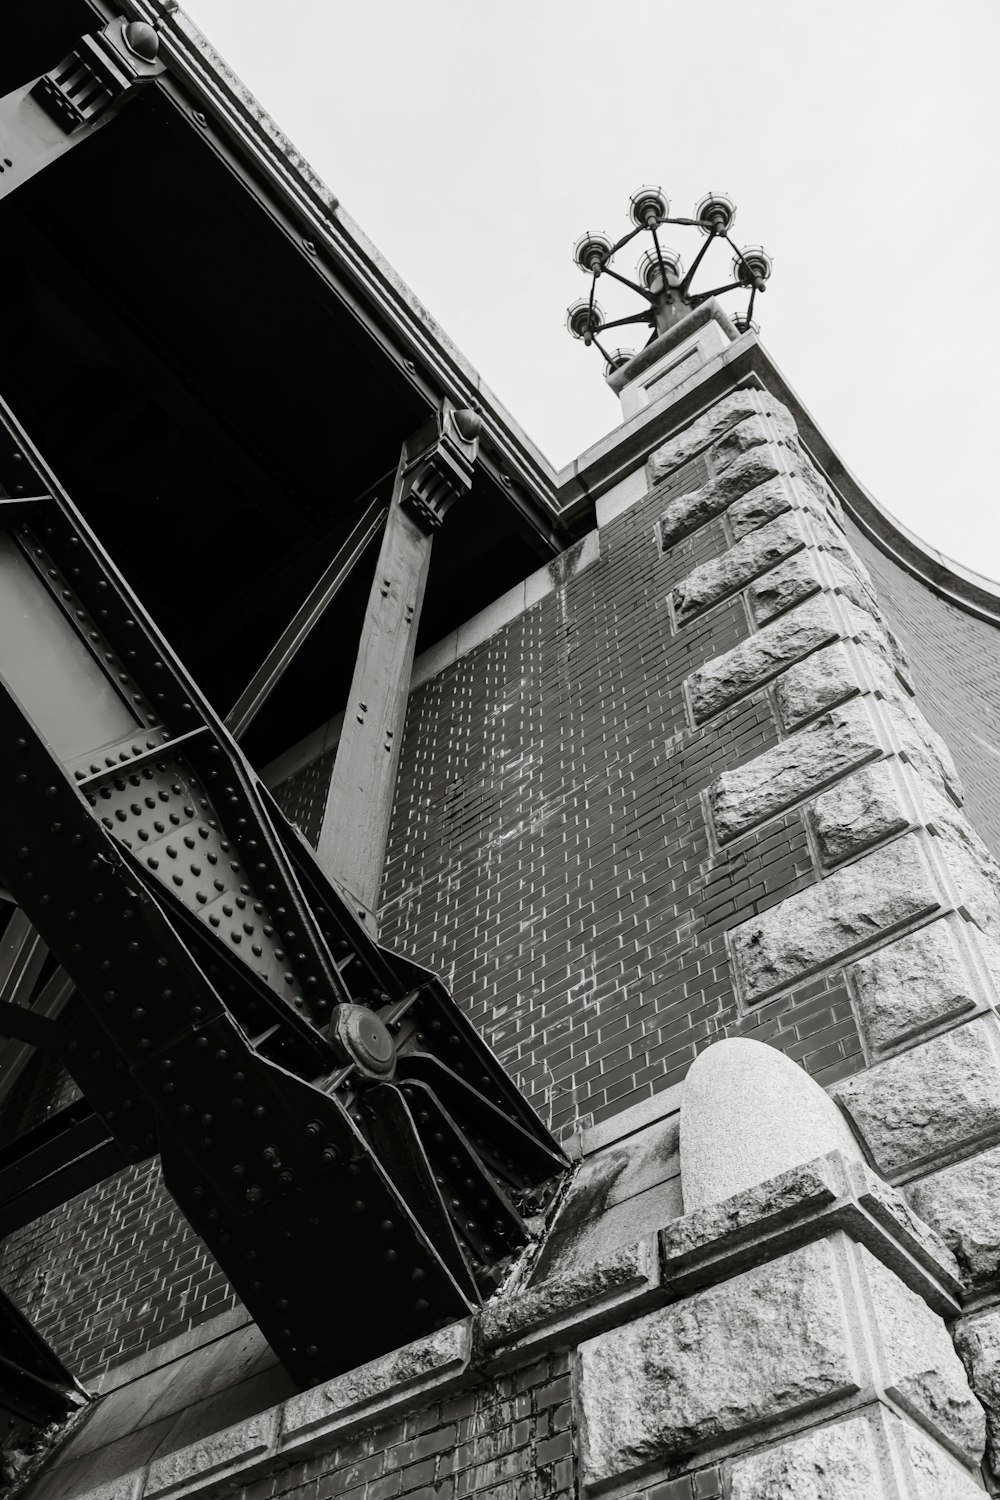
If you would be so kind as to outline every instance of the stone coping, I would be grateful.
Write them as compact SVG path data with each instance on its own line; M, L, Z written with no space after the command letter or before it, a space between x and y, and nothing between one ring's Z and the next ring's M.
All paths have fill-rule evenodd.
M730 340L734 340L739 336L735 325L715 298L710 298L642 349L626 364L611 372L605 379L610 388L619 396L625 387L656 364L664 355L681 344L701 328L713 321L717 321Z
M590 1156L610 1145L617 1143L678 1112L681 1106L684 1086L683 1080L627 1108L562 1143L563 1147L573 1159Z
M678 1220L596 1264L581 1267L530 1290L495 1299L477 1314L291 1398L270 1409L88 1492L77 1500L173 1500L220 1495L338 1444L359 1430L490 1374L530 1362L552 1349L572 1347L604 1328L626 1323L653 1306L678 1301L695 1291L730 1279L744 1269L774 1260L793 1249L841 1232L864 1247L939 1314L952 1318L958 1311L959 1278L955 1260L937 1236L913 1214L903 1198L864 1165L834 1151Z
M1000 584L949 558L919 538L891 515L851 472L757 336L747 332L688 379L681 390L669 392L607 434L559 472L557 482L564 516L590 513L598 500L644 463L653 450L684 429L731 391L750 386L767 392L791 411L804 447L834 485L847 513L880 549L937 594L978 617L1000 625Z

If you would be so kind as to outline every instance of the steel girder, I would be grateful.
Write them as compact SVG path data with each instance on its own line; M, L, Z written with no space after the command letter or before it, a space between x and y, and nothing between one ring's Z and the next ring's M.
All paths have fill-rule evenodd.
M7 409L0 412L0 647L0 878L77 988L56 1020L63 1059L93 1111L93 1123L66 1149L59 1169L78 1184L102 1151L108 1167L159 1153L168 1187L295 1378L308 1385L464 1314L490 1291L530 1234L525 1219L544 1205L567 1160L435 976L379 947L358 924L128 587ZM21 1166L18 1192L46 1194ZM196 580L179 581L200 608Z

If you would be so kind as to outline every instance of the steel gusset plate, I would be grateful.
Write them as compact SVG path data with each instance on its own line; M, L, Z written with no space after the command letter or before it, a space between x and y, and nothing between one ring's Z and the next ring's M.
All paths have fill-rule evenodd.
M516 1180L526 1186L547 1183L566 1169L567 1158L495 1056L437 976L406 957L381 948L355 920L316 861L311 848L285 818L266 791L260 792L310 905L335 954L339 949L354 956L361 979L351 998L368 997L367 1002L395 1031L399 1070L410 1051L427 1057L427 1066L439 1061L437 1077L457 1115L468 1116L481 1136L496 1130L508 1156L516 1157ZM341 979L353 990L353 966L341 969ZM412 1064L419 1071L424 1062Z
M193 1225L210 1246L290 1372L307 1385L469 1310L467 1299L340 1100L297 1078L257 1053L189 952L141 875L125 859L14 704L9 703L0 742L0 866L11 890L33 915L43 938L80 987L80 1008L67 1024L66 1059L130 1160L147 1155L146 1125L152 1117L168 1186Z

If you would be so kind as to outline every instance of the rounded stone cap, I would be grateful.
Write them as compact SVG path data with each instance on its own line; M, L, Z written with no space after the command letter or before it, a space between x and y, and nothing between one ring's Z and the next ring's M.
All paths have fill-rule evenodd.
M685 1213L722 1201L798 1165L837 1149L852 1160L864 1160L863 1153L844 1116L822 1087L799 1066L776 1048L749 1039L726 1039L713 1044L697 1057L685 1080L680 1113L681 1189Z

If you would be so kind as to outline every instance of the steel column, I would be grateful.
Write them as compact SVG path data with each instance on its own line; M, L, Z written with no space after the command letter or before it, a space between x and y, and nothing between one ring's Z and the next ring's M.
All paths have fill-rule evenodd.
M452 503L469 489L478 451L479 417L445 402L434 418L403 444L387 521L369 600L317 848L320 864L373 931L395 790L413 659L434 534Z

